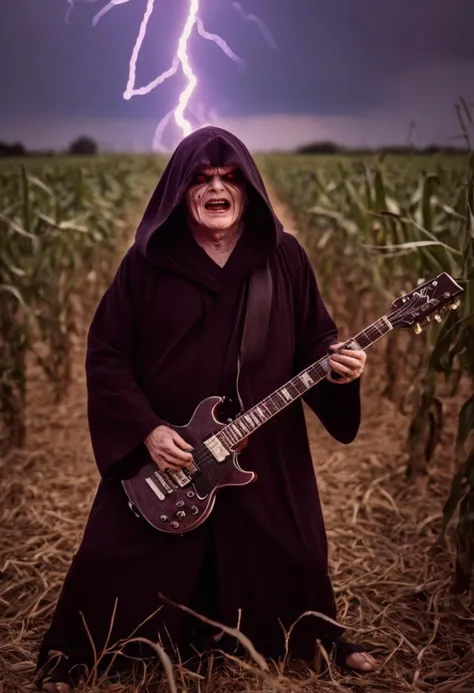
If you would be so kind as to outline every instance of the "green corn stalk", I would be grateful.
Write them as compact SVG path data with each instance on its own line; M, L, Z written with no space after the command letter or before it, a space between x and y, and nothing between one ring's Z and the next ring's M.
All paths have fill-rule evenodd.
M406 475L413 477L426 472L428 462L435 454L443 423L443 408L440 393L441 381L455 394L463 382L474 384L474 242L473 157L466 172L466 156L447 160L419 157L401 160L388 157L353 163L349 158L336 157L324 162L322 157L274 157L265 162L266 174L277 189L283 201L288 201L299 223L304 241L314 261L326 299L336 285L338 293L352 294L351 305L337 320L346 320L350 311L364 317L385 308L392 295L410 290L419 282L446 270L466 288L459 309L451 313L443 324L433 324L421 335L396 331L388 337L386 355L387 371L393 375L405 372L411 384L411 422L407 437L408 462ZM459 517L455 532L457 545L455 589L465 592L470 582L474 560L474 452L471 441L474 435L474 403L471 395L463 405L459 417L456 452L459 467L443 512L443 524L440 542L456 512ZM464 141L470 142L467 132L472 120L460 102ZM365 315L361 312L368 285L374 302ZM397 395L388 380L384 393L396 400ZM406 396L399 404L407 404Z
M113 157L79 165L68 160L57 159L46 163L30 159L27 166L0 165L0 441L7 447L22 445L26 435L24 416L27 381L26 364L28 351L34 356L52 385L57 401L64 394L71 379L72 335L78 332L84 317L83 303L95 303L104 283L110 280L113 269L113 259L124 228L124 217L130 204L142 199L150 193L163 169L164 161L153 157ZM89 279L93 274L96 278L93 283Z

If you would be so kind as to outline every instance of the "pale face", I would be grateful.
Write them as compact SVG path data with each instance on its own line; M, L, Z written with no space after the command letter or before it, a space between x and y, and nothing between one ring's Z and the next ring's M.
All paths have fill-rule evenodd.
M221 168L204 168L196 172L185 194L185 199L187 210L191 223L198 226L201 231L215 232L235 230L238 226L245 210L246 202L246 184L241 172L233 167L223 167Z

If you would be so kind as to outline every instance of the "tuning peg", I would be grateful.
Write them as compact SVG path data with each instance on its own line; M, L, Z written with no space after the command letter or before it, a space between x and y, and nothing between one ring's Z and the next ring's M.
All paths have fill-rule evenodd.
M456 299L451 305L450 303L450 307L452 310L456 310L459 307L460 303L460 299Z
M443 322L442 321L442 318L437 312L434 316L434 320L439 323Z
M418 323L416 323L415 326L415 332L416 334L420 334L422 332L422 328L420 324Z

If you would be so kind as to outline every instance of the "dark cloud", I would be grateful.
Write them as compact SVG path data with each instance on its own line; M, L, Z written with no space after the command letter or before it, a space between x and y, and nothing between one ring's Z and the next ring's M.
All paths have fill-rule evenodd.
M278 46L278 52L266 43L256 24L246 22L227 0L201 0L201 15L209 31L220 33L247 63L243 70L229 60L211 43L193 35L189 49L200 80L194 99L230 118L267 114L362 117L392 108L399 112L423 110L424 84L417 90L412 75L429 76L430 103L437 101L432 89L437 86L439 99L452 98L454 84L465 91L470 70L474 78L474 43L470 34L474 21L474 2L470 0L417 0L242 0L242 5L265 20ZM78 4L69 25L65 25L66 0L13 0L0 3L0 88L2 96L1 117L4 122L31 121L46 116L61 119L158 119L172 107L185 80L179 74L152 94L126 101L122 97L128 74L128 63L146 4L145 0L134 0L116 7L93 29L91 18L106 2ZM157 1L136 73L139 85L144 84L170 65L189 0Z

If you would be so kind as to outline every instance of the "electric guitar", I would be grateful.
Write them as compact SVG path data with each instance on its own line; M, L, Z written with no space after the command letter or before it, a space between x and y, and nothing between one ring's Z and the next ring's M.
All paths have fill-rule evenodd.
M206 398L197 407L189 423L183 426L168 425L193 447L193 459L190 467L178 471L161 471L150 457L135 476L122 482L131 510L158 530L170 534L184 534L201 525L211 515L218 490L231 486L245 486L257 480L257 474L241 468L238 462L239 450L252 433L326 377L329 367L329 354L308 367L257 404L228 423L223 423L216 418L216 412L224 400L218 396ZM446 273L442 273L394 301L387 313L345 343L344 348L365 350L394 328L414 328L418 334L434 313L434 319L441 323L441 313L449 308L455 309L459 304L457 297L465 291Z

